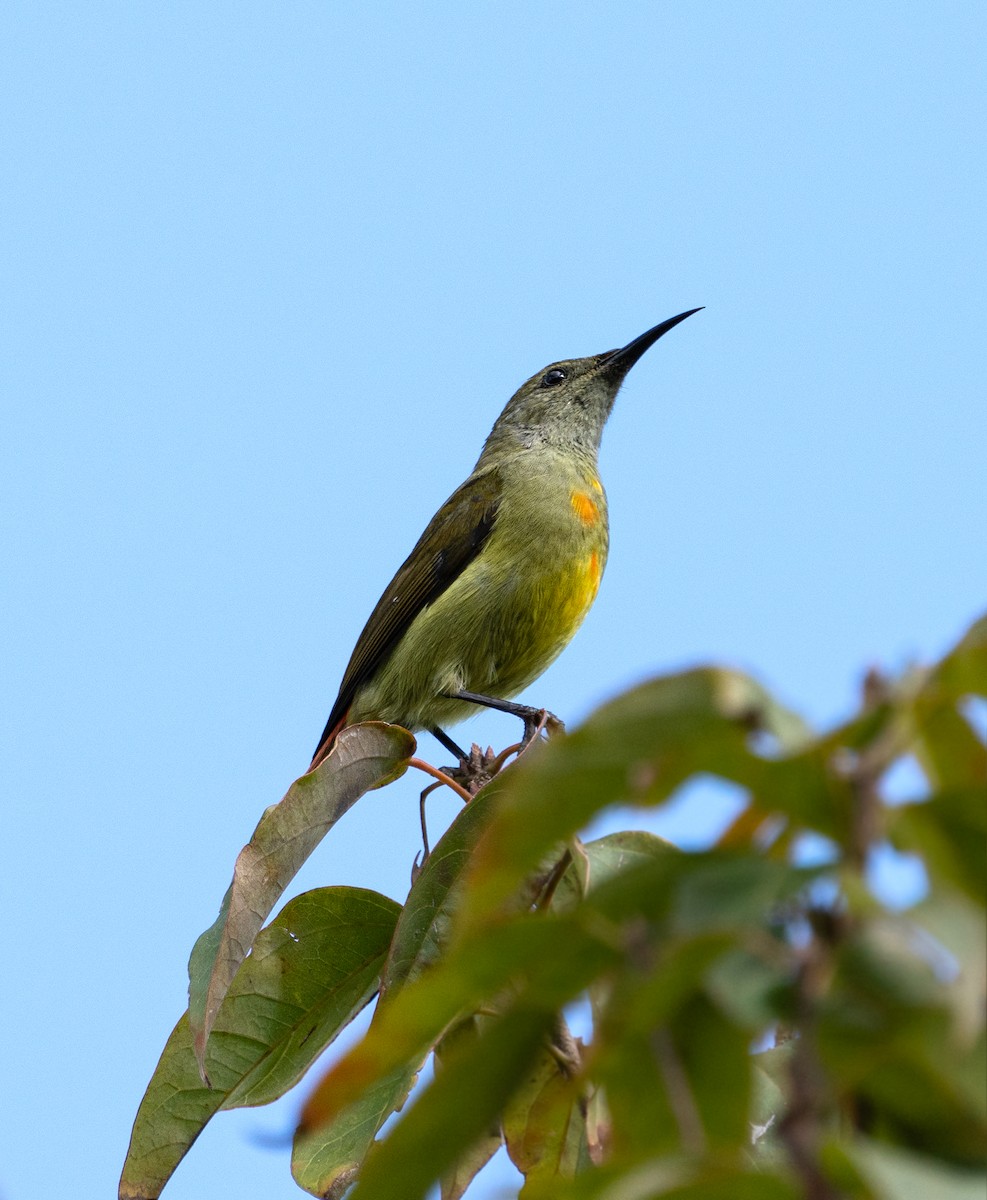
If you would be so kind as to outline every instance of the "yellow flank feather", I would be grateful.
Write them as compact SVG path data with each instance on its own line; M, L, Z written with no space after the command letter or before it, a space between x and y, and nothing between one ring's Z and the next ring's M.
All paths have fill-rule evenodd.
M594 601L598 592L602 574L599 557L597 551L592 551L589 556L573 565L565 594L560 597L558 624L562 627L568 627L574 633L588 612Z

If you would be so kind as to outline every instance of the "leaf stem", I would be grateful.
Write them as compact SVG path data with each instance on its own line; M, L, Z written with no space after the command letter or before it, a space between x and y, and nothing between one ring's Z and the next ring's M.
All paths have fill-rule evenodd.
M430 776L439 782L449 787L465 802L469 802L472 797L470 793L448 775L430 764L416 757L410 757L408 761L408 765L417 769Z

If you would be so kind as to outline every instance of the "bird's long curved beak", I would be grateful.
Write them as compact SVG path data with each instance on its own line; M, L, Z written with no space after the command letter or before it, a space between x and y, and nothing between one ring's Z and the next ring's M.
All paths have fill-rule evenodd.
M646 351L667 332L690 316L701 310L704 305L677 315L666 320L639 336L622 348L607 353L601 356L600 366L610 375L622 379Z

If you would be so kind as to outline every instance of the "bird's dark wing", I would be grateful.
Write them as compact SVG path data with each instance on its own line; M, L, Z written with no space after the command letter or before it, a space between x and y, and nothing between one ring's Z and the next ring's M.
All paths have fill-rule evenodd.
M501 494L500 473L495 469L466 481L439 509L414 548L380 598L358 640L344 675L338 695L313 759L314 765L343 723L359 688L372 678L419 613L438 598L476 557L493 530Z

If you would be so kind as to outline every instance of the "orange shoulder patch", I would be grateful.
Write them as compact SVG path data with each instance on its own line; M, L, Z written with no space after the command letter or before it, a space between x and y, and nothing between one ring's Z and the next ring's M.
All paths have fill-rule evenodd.
M599 518L599 510L597 504L589 494L585 492L574 490L570 498L573 510L579 519L586 525L595 525Z

